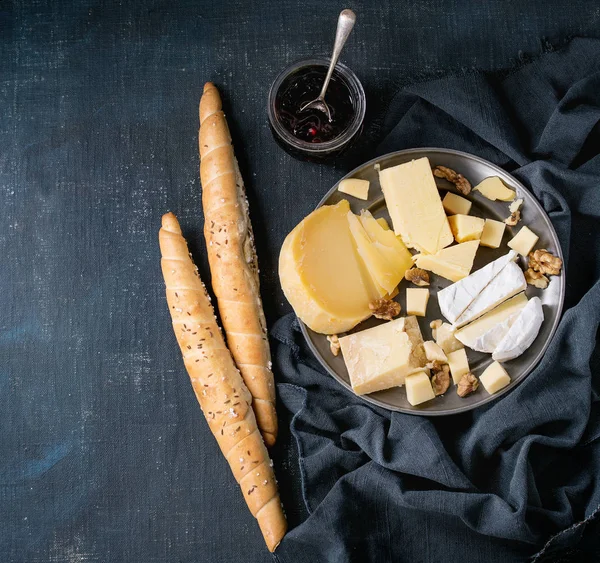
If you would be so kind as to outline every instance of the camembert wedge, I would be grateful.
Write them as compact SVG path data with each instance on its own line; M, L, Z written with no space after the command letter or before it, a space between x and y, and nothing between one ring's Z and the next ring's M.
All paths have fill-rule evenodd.
M452 281L456 282L468 276L472 268L475 256L480 243L478 241L470 241L442 249L435 254L420 254L414 257L417 267L425 269Z
M374 392L403 384L407 375L423 369L427 361L424 350L422 337L416 317L401 317L401 318L343 337L339 339L344 361L348 371L353 390L360 395Z
M392 221L395 234L400 235L407 247L431 254L435 253L453 243L453 236L448 223L428 158L422 158L379 171L379 177L381 186Z

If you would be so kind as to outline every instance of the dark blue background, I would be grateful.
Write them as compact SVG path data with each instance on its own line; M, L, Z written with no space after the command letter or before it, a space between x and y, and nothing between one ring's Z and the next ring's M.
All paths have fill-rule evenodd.
M508 68L571 35L600 35L600 5L590 0L510 2L427 1L327 3L315 1L237 2L0 2L0 430L0 553L3 561L48 562L270 561L270 556L196 404L170 329L159 265L157 237L161 214L170 209L178 214L204 276L208 279L203 247L197 148L197 105L203 83L211 79L221 88L247 186L258 247L266 314L270 323L289 309L278 287L276 264L281 240L342 173L372 156L388 102L401 85L464 68ZM269 135L265 109L268 86L282 66L301 57L329 52L337 13L343 7L355 8L359 20L342 58L361 77L368 95L368 126L360 146L333 167L296 162L278 148ZM282 436L273 456L291 526L304 517L293 444L282 419Z

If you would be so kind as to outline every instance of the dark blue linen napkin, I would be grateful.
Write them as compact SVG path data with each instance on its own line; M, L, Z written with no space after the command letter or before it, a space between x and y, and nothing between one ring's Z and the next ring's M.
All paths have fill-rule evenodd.
M389 132L378 150L379 154L410 147L446 147L474 153L509 170L533 192L548 213L558 233L565 256L567 279L566 303L560 326L542 362L519 387L502 399L469 413L436 419L387 412L359 400L324 373L304 343L294 316L283 317L273 328L274 358L281 401L292 415L291 430L297 442L303 495L309 517L286 536L275 556L281 562L517 561L532 560L592 561L598 557L600 528L596 514L600 505L600 359L597 336L600 315L600 40L575 39L563 50L547 54L515 70L501 74L465 73L405 88L394 99L384 125Z

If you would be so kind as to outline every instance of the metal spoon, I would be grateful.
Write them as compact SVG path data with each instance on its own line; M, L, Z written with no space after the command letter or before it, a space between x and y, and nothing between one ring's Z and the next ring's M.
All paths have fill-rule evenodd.
M344 9L339 15L333 51L328 71L321 91L319 95L316 99L309 102L300 107L300 111L304 111L307 109L316 109L326 114L329 122L332 121L330 109L324 99L333 71L337 63L338 59L347 39L352 30L356 20L356 15L351 9Z

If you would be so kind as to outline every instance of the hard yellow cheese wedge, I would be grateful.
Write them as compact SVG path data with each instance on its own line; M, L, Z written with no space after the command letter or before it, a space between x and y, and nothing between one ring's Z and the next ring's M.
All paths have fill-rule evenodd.
M469 275L472 268L475 255L479 246L479 240L461 243L441 250L435 254L420 254L414 257L417 267L425 269L452 281L455 282Z
M394 229L396 235L401 235L405 245L430 254L434 254L454 241L430 166L429 160L425 157L380 171L379 176L381 186L392 221Z
M283 291L299 318L316 332L331 334L347 331L371 315L369 303L380 296L360 258L349 227L347 215L350 208L347 200L342 200L337 205L321 207L309 215L287 236L282 247L279 260L279 274Z

